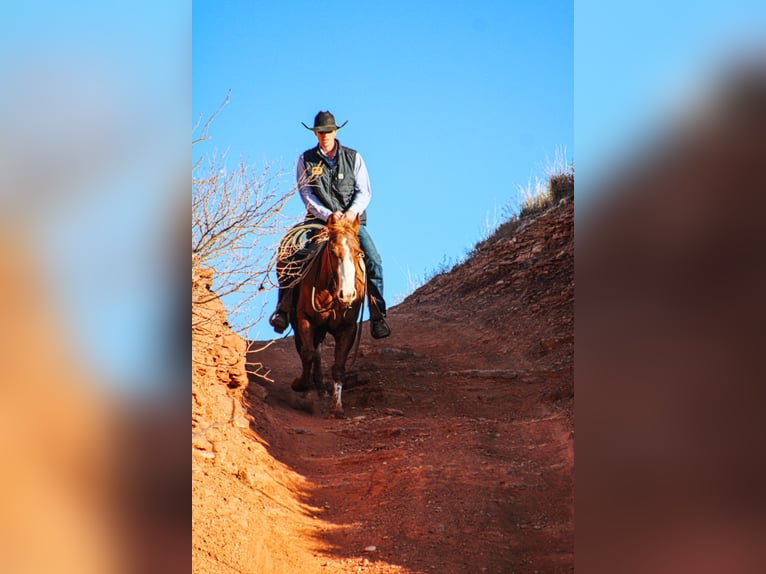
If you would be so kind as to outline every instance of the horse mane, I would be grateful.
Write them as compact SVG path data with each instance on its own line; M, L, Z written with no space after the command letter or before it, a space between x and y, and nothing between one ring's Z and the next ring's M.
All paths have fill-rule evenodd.
M328 239L344 235L353 240L355 249L360 249L360 246L358 238L358 228L356 222L350 221L345 218L331 218L327 222L323 233L326 233L326 238Z
M333 222L328 221L326 228L329 233L349 234L357 237L357 231L354 227L354 222L350 221L345 218L335 218Z

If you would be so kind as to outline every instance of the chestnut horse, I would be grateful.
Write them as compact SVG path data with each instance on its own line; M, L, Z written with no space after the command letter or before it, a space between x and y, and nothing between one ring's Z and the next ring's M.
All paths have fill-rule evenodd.
M295 303L291 318L296 348L302 362L302 373L292 384L292 390L299 392L310 391L312 381L320 397L329 393L323 382L321 363L321 346L327 333L332 334L335 340L335 361L332 371L332 402L330 416L343 417L341 397L342 387L346 377L346 362L354 342L357 331L357 323L366 293L366 279L361 247L358 240L359 218L352 222L332 214L328 220L326 228L321 232L327 237L315 258L294 291Z

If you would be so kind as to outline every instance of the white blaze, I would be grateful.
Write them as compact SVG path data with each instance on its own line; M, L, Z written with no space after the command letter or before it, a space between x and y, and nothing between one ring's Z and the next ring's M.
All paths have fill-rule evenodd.
M338 274L340 285L339 295L342 302L348 304L352 302L356 296L355 289L355 267L352 253L347 244L347 241L344 237L341 242L342 252L342 256L339 261L338 268Z

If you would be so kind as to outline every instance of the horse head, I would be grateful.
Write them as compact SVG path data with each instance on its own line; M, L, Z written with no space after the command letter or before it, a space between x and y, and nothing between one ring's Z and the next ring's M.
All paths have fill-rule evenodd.
M335 290L334 297L347 307L351 307L362 295L363 283L360 288L359 259L362 253L358 237L360 223L358 215L354 221L349 221L345 218L332 214L327 222L328 242L326 250L335 274Z

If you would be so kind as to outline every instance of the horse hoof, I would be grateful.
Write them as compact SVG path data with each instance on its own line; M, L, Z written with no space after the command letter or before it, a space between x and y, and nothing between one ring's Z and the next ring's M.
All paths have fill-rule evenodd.
M333 419L344 419L345 415L343 411L331 410L328 416L328 418Z
M296 392L306 392L311 388L300 378L296 378L291 385L291 389Z

